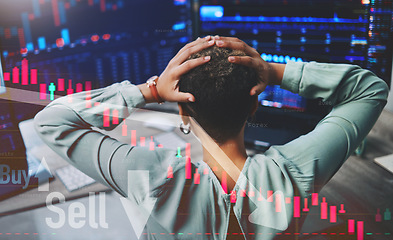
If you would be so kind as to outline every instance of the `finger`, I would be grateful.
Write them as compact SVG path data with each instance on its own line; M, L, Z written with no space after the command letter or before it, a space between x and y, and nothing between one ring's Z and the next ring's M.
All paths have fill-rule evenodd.
M210 61L211 57L209 56L205 56L196 59L192 59L185 62L180 65L176 70L176 76L179 77L192 69L205 63L209 61Z
M170 101L175 102L195 102L195 97L190 93L178 92L178 91L173 94L171 99L170 100Z
M238 38L234 37L228 37L216 35L216 36L213 37L217 40L229 41L238 42L244 42Z
M235 50L239 50L243 51L247 54L249 55L255 53L250 50L252 49L249 45L242 41L240 41L237 39L230 40L230 39L225 40L222 38L218 39L220 40L216 40L216 44L218 47L229 48Z
M181 49L179 51L175 56L174 58L175 58L179 56L187 49L195 46L196 45L201 43L204 42L210 41L212 37L209 35L203 38L199 38L194 41L187 44Z
M220 40L220 41L229 42L230 42L240 43L238 44L243 43L245 42L243 41L238 38L234 37L230 37L220 36L217 35L213 38L217 41L216 42Z
M247 55L255 57L260 54L257 51L246 43L240 40L238 42L238 39L232 40L223 40L222 38L218 40L216 40L216 44L218 47L229 48L235 50L240 50L246 53Z
M207 42L206 41L198 44L183 51L182 54L175 59L174 58L174 63L179 65L186 61L190 56L202 50L210 47L214 45L215 44L215 40L211 40Z
M251 96L258 95L264 91L266 87L267 86L263 84L259 84L255 86L250 90L250 94Z
M257 69L259 65L257 60L255 58L248 56L230 56L229 58L228 56L228 61L232 63L238 64L250 67Z
M258 70L260 67L258 60L257 60L254 58L247 56L231 56L227 59L231 62L236 64L240 64L246 66L251 67ZM262 92L263 92L266 87L266 85L262 78L261 80L260 78L260 82L250 90L250 94L251 96L258 95Z
M211 40L212 37L209 35L205 37L202 37L204 38L199 37L194 41L191 42L185 45L180 51L182 51L183 50L184 52L184 49L192 47L200 43L205 42Z

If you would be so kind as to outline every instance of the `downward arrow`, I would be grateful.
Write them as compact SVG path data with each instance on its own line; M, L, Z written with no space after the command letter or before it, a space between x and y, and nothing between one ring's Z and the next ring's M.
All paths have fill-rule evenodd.
M128 170L128 198L120 198L122 204L126 212L128 218L131 224L138 239L140 238L148 220L154 207L157 200L156 198L151 198L149 195L150 188L149 183L149 171L143 170Z
M284 195L282 191L275 191L269 199L265 199L262 195L262 200L257 202L253 201L257 206L256 210L250 214L248 219L252 223L282 231L286 230L288 228L287 217L284 200ZM277 213L276 208L272 207L273 199L278 200L279 197L280 211Z
M247 184L245 185L249 186L249 191L252 191L256 193L260 196L262 196L261 194L253 184L241 171L226 154L210 136L206 132L193 118L190 119L195 127L192 132L195 136L202 144L205 149L213 156L215 156L216 160L232 179L236 180L242 178L246 178ZM281 205L281 212L275 212L274 207L266 205L269 203L273 204L262 197L262 201L257 201L254 197L249 197L250 201L254 203L257 208L250 214L249 219L250 222L266 227L283 231L288 228L288 222L286 212L286 207L283 199L280 199ZM277 191L273 195L281 194L281 196L285 197L281 191ZM274 221L270 220L274 218Z

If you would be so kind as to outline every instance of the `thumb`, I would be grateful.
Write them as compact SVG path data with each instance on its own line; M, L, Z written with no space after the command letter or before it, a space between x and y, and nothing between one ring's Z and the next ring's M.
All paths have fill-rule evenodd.
M175 97L174 101L179 102L195 102L195 98L191 93L177 92L179 93L175 93L174 99Z
M251 96L258 95L263 92L266 87L267 86L259 84L255 86L250 90L250 94Z

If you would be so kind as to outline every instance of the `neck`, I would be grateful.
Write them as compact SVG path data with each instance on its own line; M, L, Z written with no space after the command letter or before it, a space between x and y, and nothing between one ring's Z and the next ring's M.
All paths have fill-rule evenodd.
M213 171L223 186L223 181L226 175L226 181L228 189L224 189L229 193L234 187L236 183L237 179L232 179L227 173L228 167L236 168L236 171L241 172L246 161L248 156L247 155L244 143L244 130L242 130L240 134L235 138L227 140L224 144L218 144L219 147L232 162L235 165L229 166L223 166L221 159L217 159L203 146L203 159L209 166Z

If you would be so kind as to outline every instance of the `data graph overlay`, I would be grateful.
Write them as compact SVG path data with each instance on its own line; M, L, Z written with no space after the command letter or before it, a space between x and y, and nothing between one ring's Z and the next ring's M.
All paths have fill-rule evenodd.
M392 54L392 0L374 0L370 1L354 0L317 0L313 1L297 0L279 0L275 1L263 0L230 1L218 0L202 0L199 7L199 22L197 28L201 34L217 34L225 36L235 36L244 40L259 51L264 59L269 62L285 63L289 60L301 62L308 61L313 61L356 64L370 69L383 79L390 82Z
M68 79L72 80L73 92L78 92L78 86L84 86L86 81L91 82L91 89L108 86L113 83L128 80L135 84L145 82L150 76L160 74L164 69L169 61L183 45L191 39L191 33L188 1L165 1L153 0L139 1L117 0L21 0L17 2L13 0L2 0L0 4L0 9L8 9L0 14L0 52L2 56L4 72L8 73L4 77L6 86L14 87L39 92L44 90L43 83L48 88L51 82L56 85L56 95L65 95L72 90L67 87Z

